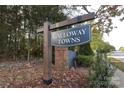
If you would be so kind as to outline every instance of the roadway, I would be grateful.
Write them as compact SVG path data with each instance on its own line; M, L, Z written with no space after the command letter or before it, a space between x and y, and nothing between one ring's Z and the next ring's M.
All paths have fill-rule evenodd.
M116 84L119 88L124 88L124 72L120 71L122 70L117 69L115 72L113 77L112 78L112 83ZM116 58L120 60L122 62L124 62L124 52L118 51L113 51L111 56L108 57L111 57Z
M124 52L118 51L113 51L111 55L112 56L107 56L110 57L117 58L118 59L122 62L124 62Z

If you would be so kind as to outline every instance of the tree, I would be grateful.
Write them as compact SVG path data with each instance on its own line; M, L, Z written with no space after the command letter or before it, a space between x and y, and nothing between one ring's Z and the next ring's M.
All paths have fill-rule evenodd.
M6 25L1 23L0 24L0 55L4 55L6 51L7 53L8 49L4 47L7 45L8 46L7 42L8 44L8 40L5 39L8 38L8 34L9 32L7 27L6 29Z
M91 48L91 47L89 42L88 44L82 45L79 46L79 54L82 55L93 55L94 54L92 49Z
M111 32L113 28L116 28L116 26L114 26L112 22L112 18L119 16L121 16L120 20L123 21L124 19L124 6L120 5L103 5L99 6L98 10L93 9L95 10L94 11L96 15L96 20L92 21L90 21L93 27L94 25L97 26L98 26L99 30L102 32L107 33ZM73 13L77 12L76 14L80 15L79 14L81 13L85 14L88 13L92 12L88 10L90 10L89 8L92 6L90 5L73 5L71 6L67 6L67 10L68 10L67 14L73 15Z
M15 59L21 56L22 55L26 57L28 56L26 55L35 55L32 53L36 53L37 50L42 51L40 50L42 47L38 45L40 44L42 45L40 41L44 38L40 37L42 35L37 35L36 29L43 25L43 22L47 20L53 23L63 20L67 18L68 14L71 14L70 10L71 11L78 11L77 7L81 7L82 9L81 11L85 10L85 13L90 13L90 12L87 5L77 6L51 6L53 5L47 6L30 6L16 5L12 6L8 5L9 6L4 5L6 6L0 6L0 28L1 28L0 33L1 38L0 42L1 46L0 47L0 51L5 54ZM91 26L97 26L98 30L99 28L100 33L103 32L109 33L113 28L112 25L112 20L111 18L116 16L120 16L123 14L124 10L123 6L114 5L112 6L100 6L100 7L96 13L96 19L98 20L92 21L89 22L93 25ZM65 10L67 10L67 14L65 14ZM88 46L90 50L90 46L88 44ZM120 19L123 20L123 17ZM25 37L28 35L28 38ZM4 36L1 35L5 34L4 35ZM2 46L3 44L4 46L4 47ZM38 52L37 54L39 54ZM32 45L33 44L35 45Z
M43 21L44 22L47 20L53 23L66 19L66 15L64 14L61 6L41 6L26 6L16 5L12 6L8 5L10 6L0 6L0 25L1 31L0 33L4 33L0 35L1 37L1 39L0 44L3 45L4 45L4 49L8 49L10 51L4 51L4 53L8 55L8 54L15 59L16 59L22 55L26 57L29 57L26 59L30 59L29 58L31 54L34 55L33 53L37 53L34 51L41 51L42 47L41 41L43 41L41 35L38 35L37 32L37 28L38 28L43 25ZM0 46L1 52L3 47L1 46ZM3 42L3 38L4 40L6 42ZM1 36L3 35L4 37Z
M95 27L94 26L92 33L92 38L91 47L95 53L97 51L105 53L110 52L115 50L115 47L111 45L107 42L105 42L102 40L102 36L103 34L98 30L100 29L98 29Z
M124 52L124 47L120 47L119 50L120 51Z
M102 38L102 34L95 26L92 31L92 35L91 48L94 50L92 51L96 51L96 50L101 48L102 46L103 41Z

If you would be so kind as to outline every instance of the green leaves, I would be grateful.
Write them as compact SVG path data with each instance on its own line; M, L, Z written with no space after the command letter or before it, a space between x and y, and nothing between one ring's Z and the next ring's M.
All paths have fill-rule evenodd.
M35 6L27 5L29 6L19 5L15 5L13 6L9 5L7 6L0 6L0 43L0 55L4 53L3 52L8 55L8 54L15 58L19 57L22 55L27 56L27 52L30 51L31 53L31 55L35 56L35 54L37 54L36 56L40 55L41 56L43 45L43 38L42 36L37 34L37 28L40 28L38 27L43 26L43 23L47 20L53 23L63 20L67 17L66 16L63 12L63 8L60 7L62 6L54 6L50 5L39 6ZM3 51L4 49L10 51ZM2 46L3 44L4 46L4 47ZM38 53L35 52L39 51L38 52Z
M99 88L107 88L112 87L111 82L110 84L111 78L112 77L115 70L115 68L111 65L110 65L108 61L107 63L107 57L106 56L108 55L101 53L97 52L96 62L94 62L94 64L92 66L90 73L90 79L89 77L90 83L90 87Z
M124 52L124 47L120 47L119 50L123 52Z
M122 5L101 5L98 10L96 14L97 14L97 22L94 23L98 25L101 32L109 33L110 32L113 30L114 26L112 23L112 18L116 17L117 16L122 16L122 18L120 19L122 19L124 15L123 16L124 8Z
M92 32L92 37L91 48L94 49L92 50L96 52L97 51L105 53L110 52L115 50L114 46L113 46L108 43L103 41L102 38L102 34L99 30L98 28L97 30L95 26Z

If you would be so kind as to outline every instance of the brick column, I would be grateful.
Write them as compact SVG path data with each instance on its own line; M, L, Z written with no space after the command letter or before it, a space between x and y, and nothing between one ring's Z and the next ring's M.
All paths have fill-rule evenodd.
M68 48L59 48L55 47L55 67L57 71L64 71L66 66L67 66L67 61L68 55L67 57Z

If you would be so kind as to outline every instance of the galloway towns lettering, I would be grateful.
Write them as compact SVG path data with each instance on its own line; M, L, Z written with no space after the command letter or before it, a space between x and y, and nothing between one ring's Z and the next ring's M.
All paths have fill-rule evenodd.
M58 31L54 32L51 33L52 39L51 40L51 44L54 46L62 47L66 47L78 45L86 43L90 41L91 33L91 29L90 25L81 25L83 26L79 26L74 28Z

